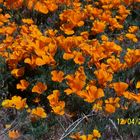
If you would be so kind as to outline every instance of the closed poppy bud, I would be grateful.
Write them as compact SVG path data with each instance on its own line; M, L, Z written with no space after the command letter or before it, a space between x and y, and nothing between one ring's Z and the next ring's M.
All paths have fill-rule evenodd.
M105 22L99 21L94 21L92 29L91 29L94 34L96 34L104 32L106 26Z

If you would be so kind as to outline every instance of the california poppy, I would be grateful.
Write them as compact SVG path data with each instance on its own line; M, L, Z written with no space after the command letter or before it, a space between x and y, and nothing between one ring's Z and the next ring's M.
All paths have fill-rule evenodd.
M115 109L120 107L119 100L120 102L120 98L118 97L115 98L111 97L106 100L105 101L105 111L109 113L113 113L117 110Z
M24 74L24 67L22 67L18 69L13 69L11 72L12 75L17 78L20 77L22 77Z
M100 85L106 86L107 82L112 81L112 79L113 77L111 72L107 72L107 71L103 69L98 69L100 70L96 70L94 73L96 76Z
M38 82L33 86L32 91L33 92L40 94L42 94L46 89L47 91L47 85L41 82Z
M95 100L100 98L103 97L104 97L104 91L100 88L95 87L97 86L88 86L85 88L87 89L77 93L80 97L84 98L84 100L90 103L94 102Z
M62 82L64 78L63 75L64 77L64 73L61 71L57 71L55 70L51 72L52 78L53 81L58 82Z
M81 52L77 52L75 51L73 52L74 56L74 61L75 63L80 65L84 63L85 59Z
M94 129L92 134L93 134L94 139L97 139L101 137L101 133L98 131L100 130Z
M134 42L138 42L138 39L137 39L135 34L129 33L128 32L125 36L129 39L133 41Z
M106 26L105 22L100 21L96 20L95 20L93 24L93 25L92 29L91 29L94 34L96 34L104 32Z
M31 110L31 114L36 116L40 118L46 118L47 116L47 114L46 114L44 109L42 107L38 107L36 108Z
M20 89L22 91L26 89L27 89L28 85L29 87L29 82L23 79L22 81L21 79L19 85L18 83L16 87L18 88L16 89Z
M53 93L48 96L47 98L49 101L50 105L52 108L53 112L57 114L62 115L66 112L64 112L65 102L63 101L59 101L59 98L60 94L59 90L53 90Z
M128 88L128 84L123 82L115 82L117 83L113 83L109 86L113 88L114 88L114 89L118 96L124 95L123 94L123 92Z
M67 80L67 84L70 88L65 89L66 94L68 94L68 95L72 93L76 93L80 91L81 91L85 84L86 76L84 72L84 71L83 67L79 67L79 68L75 74L76 75L68 75L64 78Z

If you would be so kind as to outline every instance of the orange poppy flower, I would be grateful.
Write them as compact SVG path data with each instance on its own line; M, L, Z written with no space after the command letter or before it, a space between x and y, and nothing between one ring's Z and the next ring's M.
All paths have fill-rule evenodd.
M101 15L103 11L104 10L93 7L92 12L91 10L91 15L92 13L93 17L97 18L95 17L99 17L99 15Z
M12 106L19 110L20 109L26 108L27 106L26 102L26 98L24 99L23 99L19 96L13 96L11 102L14 104Z
M4 4L6 7L10 9L10 8L13 9L17 9L21 7L23 3L23 0L6 0L6 2Z
M101 37L102 41L108 41L108 37L106 35L102 35Z
M105 22L95 20L93 24L93 27L91 29L94 34L96 34L104 32L106 26Z
M63 55L63 59L67 60L72 59L74 58L74 54L70 53L64 53Z
M75 63L80 65L84 63L85 59L82 54L83 53L74 51L73 53L75 56L74 57L74 61Z
M110 97L109 99L105 100L105 111L109 113L113 113L117 110L115 109L120 107L119 100L120 102L120 98L118 97L114 98Z
M136 94L133 94L133 97L134 101L137 101L135 102L140 103L140 93Z
M74 93L76 93L80 91L81 91L85 84L86 76L84 72L84 71L83 67L79 67L79 68L75 74L76 75L68 75L65 77L67 81L67 85L71 88L66 89L64 92L66 92L67 95Z
M119 30L123 28L123 25L121 23L120 25L116 18L109 18L109 23L110 25L109 30L110 28L113 32L114 29L118 29Z
M65 111L64 112L65 102L63 101L59 101L59 102L56 106L52 106L53 112L59 115L64 115Z
M46 4L49 11L53 12L53 11L57 10L58 6L56 3L49 1L45 1Z
M138 43L138 39L137 39L135 34L129 33L128 32L125 36L129 39L136 43L137 41Z
M48 29L44 32L46 36L47 34L49 37L53 37L57 35L55 34L59 31L58 30Z
M38 107L36 108L31 110L31 114L36 116L40 118L46 118L47 116L47 114L46 114L44 109L42 107Z
M108 11L104 11L99 17L100 20L107 22L109 22L109 20L111 17L111 13Z
M53 90L53 93L48 96L47 98L49 101L50 105L52 108L53 112L59 115L63 115L65 113L64 109L65 105L65 102L63 101L59 101L59 98L60 94L59 90Z
M138 103L140 103L140 93L136 94L132 92L127 91L123 93L123 96L128 99L131 100L133 100L137 102Z
M123 69L123 65L117 57L116 59L113 55L111 58L107 59L107 64L110 65L110 66L114 73L115 72L116 72L122 69Z
M26 58L24 59L24 63L25 63L29 64L33 69L36 65L36 56L31 56L31 58Z
M11 100L7 99L2 102L2 106L6 108L12 107L12 103Z
M41 57L36 58L36 65L38 66L42 66L46 64L54 64L55 62L55 61L52 56L48 55L50 56L46 55L44 55Z
M103 42L103 44L101 45L104 49L105 52L107 56L111 56L113 52L114 53L117 54L119 57L119 53L120 54L122 50L121 46L117 45L116 43L112 41L113 42L106 41L108 42Z
M0 14L0 19L1 27L4 23L9 22L9 18L10 18L12 17L8 14L2 15L4 14ZM2 8L0 11L2 12Z
M42 56L46 56L44 55L46 54L44 49L42 48L36 47L35 50L34 50L36 55L40 57Z
M15 23L11 23L9 26L1 28L1 30L2 28L4 32L3 33L7 35L12 35L17 28L16 27Z
M24 80L20 80L20 83L16 85L16 88L21 90L22 91L26 89L27 89L28 85L29 87L29 82L23 79Z
M126 92L123 92L123 96L128 99L134 99L132 98L136 95L133 93L128 91L124 91Z
M119 8L118 12L122 17L122 15L126 15L130 14L130 10L127 10L125 6L124 5L120 5Z
M111 113L113 113L117 110L116 109L113 105L109 104L106 104L105 107L105 111Z
M52 78L53 81L58 82L62 82L64 78L63 75L64 77L64 73L61 71L57 71L55 70L51 72Z
M94 73L96 76L100 85L106 86L107 82L112 81L113 75L112 77L112 73L108 72L107 71L103 69L98 69L100 70L96 70Z
M97 139L101 137L101 133L96 129L94 129L92 134L95 140L96 139Z
M9 130L8 133L9 138L14 140L15 139L19 138L21 134L20 134L18 130Z
M94 86L87 86L86 89L86 91L82 91L77 93L80 97L84 98L84 100L90 103L94 102L95 100L100 98L103 97L104 97L104 91L100 88L96 89L98 88Z
M110 84L110 87L114 88L114 89L118 96L122 96L124 91L128 88L128 84L123 82L118 82Z
M22 77L24 74L24 67L22 67L18 69L13 69L11 72L12 75L17 78L20 77Z
M84 39L88 39L89 33L86 31L82 32L80 34Z
M46 85L41 82L37 82L36 85L33 86L32 91L33 92L37 92L35 93L42 94L46 89L47 91L47 85Z
M39 57L37 58L36 59L36 65L38 66L42 66L46 64L46 61L49 61L49 57L47 56L46 55L43 59Z
M138 49L129 49L128 47L125 57L124 55L124 59L127 65L127 67L131 67L137 63L140 62L140 50Z
M40 12L44 14L47 14L48 13L48 9L47 5L43 2L41 1L37 1L34 6L34 8L35 10Z
M62 24L60 28L65 34L70 35L74 34L74 29L73 31L74 25L70 24L63 24L63 26Z
M50 94L47 98L49 101L51 106L55 106L55 104L58 104L58 101L60 94L59 90L53 90L53 94Z
M134 33L138 31L139 27L137 26L129 26L129 30L128 28L129 33Z

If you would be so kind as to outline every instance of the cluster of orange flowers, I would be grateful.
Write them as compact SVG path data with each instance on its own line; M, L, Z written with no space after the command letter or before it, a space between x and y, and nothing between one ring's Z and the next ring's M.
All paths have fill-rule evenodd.
M33 94L34 96L33 101L38 105L35 109L31 107L30 113L35 116L42 118L47 117L47 112L40 103L43 96L45 100L50 106L54 114L64 115L66 102L60 99L63 91L70 99L72 94L74 94L85 101L93 105L93 110L98 111L104 110L105 112L112 113L116 112L117 108L121 107L120 103L121 97L136 101L138 103L140 103L140 93L134 93L129 91L129 85L124 81L118 81L114 82L114 76L117 72L129 69L140 62L140 49L133 49L128 46L121 46L122 41L129 41L131 45L140 41L137 35L139 31L139 26L130 25L126 31L123 25L125 24L126 18L131 14L131 10L126 6L135 3L140 2L139 0L100 0L92 4L92 0L86 0L85 4L79 0L59 0L7 0L4 2L1 0L0 3L9 9L17 10L26 7L30 10L35 10L47 15L50 12L55 12L60 10L61 12L58 16L60 24L56 29L44 29L43 33L31 18L22 18L22 22L19 26L16 22L12 21L12 15L7 14L3 14L3 9L0 9L0 34L6 37L0 42L0 54L6 61L9 70L14 79L17 81L16 88L21 94L27 91L31 93L23 99L19 96L14 95L11 99L7 99L2 102L3 107L21 109L25 108L30 109L27 105L28 100ZM60 68L63 62L67 63L67 67L71 67L71 60L77 69L73 72L67 72L67 70ZM115 97L108 97L105 88L114 89ZM51 87L50 81L53 83L60 85L65 85L62 89ZM44 77L41 79L32 77L26 73L34 72L39 77ZM91 71L94 76L89 78L86 71L87 67ZM62 51L62 56L59 56L61 60L57 60L56 57L58 51ZM115 30L119 33L115 39L111 36ZM136 88L140 89L140 83L138 80L137 83ZM94 133L92 136L81 136L82 139L89 137L93 137ZM39 71L44 68L47 71ZM52 79L49 81L49 76Z
M72 138L74 140L96 140L100 138L101 137L101 133L96 129L94 129L92 133L93 134L83 135L79 134L81 133L76 133L70 136L70 138ZM12 139L16 139L20 137L21 135L19 131L17 130L10 130L8 133L9 138Z
M2 104L2 106L7 107L15 108L19 110L24 108L27 107L26 100L27 99L23 99L19 96L13 96L11 100L8 99L3 101Z
M55 0L57 1L53 0L48 0L50 1L43 0L39 1L35 0L24 0L26 1L22 0L6 0L4 3L4 0L1 0L0 3L4 4L4 6L5 6L9 9L18 9L24 6L25 6L29 9L31 9L29 10L35 9L35 10L40 12L46 14L50 11L52 12L56 10L58 7L57 3L58 4L61 3L61 0Z
M76 134L69 136L74 140L96 140L100 138L101 137L101 133L96 129L94 129L92 133L93 134L84 135L80 135L80 133L76 133Z
M62 115L66 112L64 112L65 102L63 101L59 101L59 98L60 94L59 90L53 90L53 94L50 94L47 98L49 101L50 105L52 108L53 112L57 114Z

